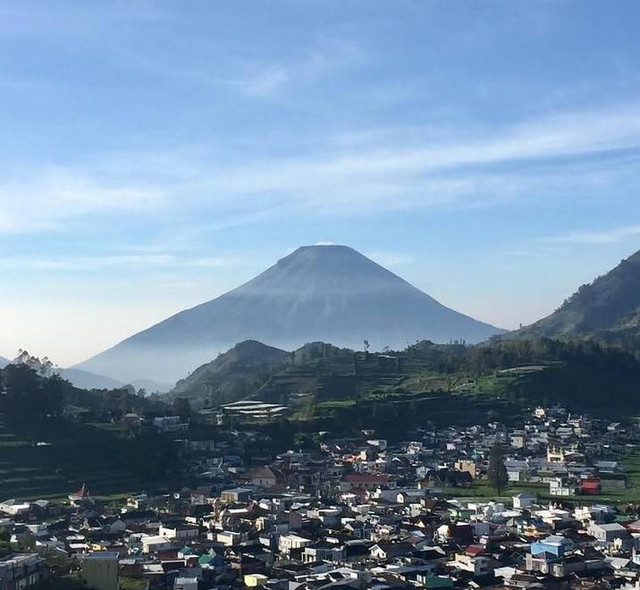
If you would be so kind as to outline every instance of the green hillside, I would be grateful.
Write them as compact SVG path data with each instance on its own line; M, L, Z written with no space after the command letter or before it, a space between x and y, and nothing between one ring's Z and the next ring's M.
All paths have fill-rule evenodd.
M142 398L129 390L91 392L78 389L56 375L45 375L26 364L9 365L0 371L0 490L4 500L9 497L30 498L64 495L76 490L85 482L94 493L101 494L163 484L176 474L179 464L173 442L159 435L151 426L126 427L121 419L125 414L134 411L145 417L163 412L164 404Z
M588 339L610 346L614 346L640 355L640 251L623 261L608 273L595 279L592 283L581 286L576 293L566 300L559 309L547 317L507 337L521 337L528 338L534 335L558 339Z
M180 395L190 395L195 404L214 408L231 401L250 398L287 406L290 418L304 430L309 428L330 430L375 427L391 422L407 427L425 422L452 423L485 421L489 417L511 419L532 405L558 402L576 410L595 410L614 414L640 410L640 363L632 356L617 350L603 348L591 342L563 342L540 338L500 341L472 347L460 344L440 345L425 341L401 351L381 353L358 352L321 343L309 344L291 354L285 363L277 363L252 372L247 367L239 379L245 385L252 381L255 386L239 388L237 398L226 396L236 375L235 370L221 371L217 377L228 385L224 395L219 397L211 390L205 400L197 397L198 385Z

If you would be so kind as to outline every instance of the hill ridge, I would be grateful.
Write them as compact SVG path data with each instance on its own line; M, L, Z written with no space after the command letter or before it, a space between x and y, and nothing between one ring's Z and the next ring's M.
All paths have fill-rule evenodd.
M558 309L548 316L514 333L514 337L526 337L533 335L563 339L596 339L604 344L615 345L634 352L640 351L640 250L622 261L607 273L596 278L592 282L580 286L576 292L564 301Z

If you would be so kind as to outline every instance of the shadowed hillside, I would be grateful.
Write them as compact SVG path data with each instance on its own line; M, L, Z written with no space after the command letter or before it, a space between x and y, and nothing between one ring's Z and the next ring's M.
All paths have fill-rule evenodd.
M640 381L640 363L631 355L612 349L604 349L591 342L563 342L540 338L524 340L508 340L473 346L459 344L441 345L423 341L404 350L381 353L357 352L322 343L309 344L271 364L258 362L252 365L227 362L223 354L215 374L207 373L208 364L199 369L174 392L191 400L195 407L215 408L227 402L250 399L288 406L290 416L302 422L317 422L317 428L331 430L358 425L365 429L369 420L376 428L390 416L415 426L425 420L459 422L463 420L486 420L489 413L507 420L533 405L559 402L577 411L597 410L616 414L640 411L640 399L637 394ZM237 354L237 347L229 353Z
M608 273L579 288L577 292L564 302L562 306L552 314L508 337L529 337L533 335L563 339L591 339L607 345L612 345L636 353L640 353L640 251L620 263Z

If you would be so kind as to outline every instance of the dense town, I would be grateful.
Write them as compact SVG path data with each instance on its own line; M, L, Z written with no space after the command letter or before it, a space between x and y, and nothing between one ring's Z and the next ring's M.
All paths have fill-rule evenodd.
M177 440L188 468L201 484L161 494L142 493L102 498L86 485L62 499L40 500L6 499L0 503L0 534L4 556L0 561L0 590L24 590L31 587L90 588L97 590L139 589L198 590L258 587L273 590L424 588L622 588L640 588L640 503L634 503L635 483L632 467L640 435L638 425L611 422L554 408L536 408L517 430L496 423L480 426L417 430L407 441L392 443L376 437L375 431L362 431L358 437L336 439L322 432L316 444L270 456L264 435L247 429L233 430L215 440L189 440L185 424L178 416L155 419L156 427ZM505 480L496 490L490 476L492 453L501 449L499 468ZM264 455L247 458L247 445L265 449Z

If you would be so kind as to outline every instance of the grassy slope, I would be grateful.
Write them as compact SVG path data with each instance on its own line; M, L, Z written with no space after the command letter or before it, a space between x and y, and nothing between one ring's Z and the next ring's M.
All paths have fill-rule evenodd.
M600 350L597 346L538 340L534 341L506 341L473 348L457 345L437 345L421 343L404 351L385 354L355 352L317 343L295 353L295 360L272 368L267 375L250 374L255 381L252 388L242 389L240 398L258 398L268 402L288 405L301 428L311 428L310 422L318 429L338 429L378 427L387 419L413 427L428 420L436 423L485 421L490 411L496 418L516 418L525 408L542 403L561 403L573 410L596 411L614 416L640 410L640 400L637 395L637 384L640 380L640 364L631 357L614 351ZM226 373L221 376L233 382L233 373Z

